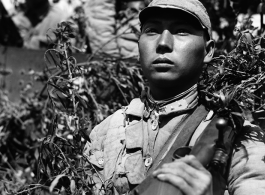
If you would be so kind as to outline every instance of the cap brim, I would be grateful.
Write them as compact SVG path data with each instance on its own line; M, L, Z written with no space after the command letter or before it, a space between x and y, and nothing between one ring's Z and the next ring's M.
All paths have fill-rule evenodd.
M199 18L193 13L189 11L182 8L176 7L177 6L163 5L161 5L157 6L147 7L142 10L139 15L139 19L142 25L149 16L150 18L150 14L157 9L161 8L162 9L174 9L182 11L187 13L191 15L196 18L202 27L203 29L207 29L207 27L205 27ZM156 11L155 13L157 13Z
M139 16L140 23L143 24L146 20L147 19L154 14L157 15L159 10L157 9L173 9L177 10L182 11L189 14L195 18L196 18L202 28L202 29L206 31L208 36L208 39L212 39L211 31L211 27L207 28L209 27L205 26L198 16L190 11L186 9L180 7L168 5L160 5L158 6L153 6L144 8L140 13Z

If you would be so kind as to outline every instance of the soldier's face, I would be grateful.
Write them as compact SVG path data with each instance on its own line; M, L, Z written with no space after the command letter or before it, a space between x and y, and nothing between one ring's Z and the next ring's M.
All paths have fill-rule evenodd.
M206 57L208 53L207 48L209 44L207 40L203 29L197 19L186 12L169 9L162 9L156 14L153 13L142 25L142 33L139 39L139 49L140 61L144 74L149 81L150 85L169 87L183 85L191 86L195 84L200 76L203 63L210 60Z

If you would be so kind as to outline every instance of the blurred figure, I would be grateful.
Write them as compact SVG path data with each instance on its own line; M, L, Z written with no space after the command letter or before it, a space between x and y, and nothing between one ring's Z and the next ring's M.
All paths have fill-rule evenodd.
M25 41L24 45L26 48L33 49L39 49L42 47L42 43L46 49L47 42L47 38L46 34L47 34L49 29L55 29L57 26L57 24L63 21L67 20L74 14L74 10L77 6L81 5L81 1L79 0L73 0L69 1L63 0L49 0L50 8L48 13L46 17L39 23L28 32L28 37L25 37ZM51 32L48 36L52 36Z
M27 39L32 28L36 28L34 27L43 20L48 13L50 8L50 5L48 0L28 0L20 1L22 0L14 2L13 3L14 8L11 14L10 15L15 24L18 28L21 36L24 40Z
M256 4L254 4L249 7L248 8L246 13L240 13L237 17L237 23L235 27L234 35L237 36L240 31L248 30L253 36L256 36L260 34L261 32L261 16L259 12L258 7ZM265 15L263 15L263 20L265 23Z
M119 54L124 58L137 57L138 55L138 37L140 33L139 25L138 20L138 15L139 11L143 9L145 6L143 1L129 0L125 1L124 1L123 7L121 9L118 16L119 16L116 21L117 26L116 26L118 38L117 36L117 46Z
M137 57L138 53L138 44L137 42L138 38L137 33L141 32L138 26L138 14L141 9L145 7L145 5L149 3L149 1L137 0L87 0L84 6L85 13L88 19L87 24L86 32L90 38L90 44L92 53L109 55L114 57L129 58L133 57Z
M22 47L23 45L23 40L21 36L20 35L19 30L13 21L10 15L12 7L8 5L12 5L11 4L7 4L7 2L6 0L4 5L1 0L0 3L0 27L1 25L0 32L0 45L9 46L13 46ZM1 66L1 62L0 64Z

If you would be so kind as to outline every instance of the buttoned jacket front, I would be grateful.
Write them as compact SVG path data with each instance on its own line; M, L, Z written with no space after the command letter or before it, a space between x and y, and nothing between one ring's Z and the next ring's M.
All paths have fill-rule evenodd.
M91 142L88 142L84 150L84 154L93 167L93 171L88 173L93 179L95 183L94 191L98 194L107 194L111 193L118 194L126 194L131 188L140 183L146 178L146 173L149 167L146 154L150 128L150 123L148 126L148 120L144 121L145 104L139 99L134 99L129 106L119 110L105 120L94 128L90 136ZM264 133L262 130L246 121L242 130L242 134L238 135L228 170L227 187L230 194L240 195L259 194L265 194L265 165L264 161L265 157L265 145L263 141ZM195 142L209 122L209 114L206 119L201 123L191 138L190 145L194 145ZM160 147L158 143L157 151L153 150L151 157L155 158L157 154L165 142L163 139ZM179 121L187 114L179 112ZM179 106L179 100L173 106ZM166 109L176 109L170 106ZM173 124L167 127L172 127Z

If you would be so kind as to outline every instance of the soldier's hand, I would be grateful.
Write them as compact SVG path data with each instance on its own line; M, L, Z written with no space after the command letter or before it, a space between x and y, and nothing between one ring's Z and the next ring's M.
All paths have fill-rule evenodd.
M163 165L153 173L153 175L162 181L168 182L180 189L185 195L212 195L212 179L211 175L201 164L193 155L189 155L170 163L168 163Z

